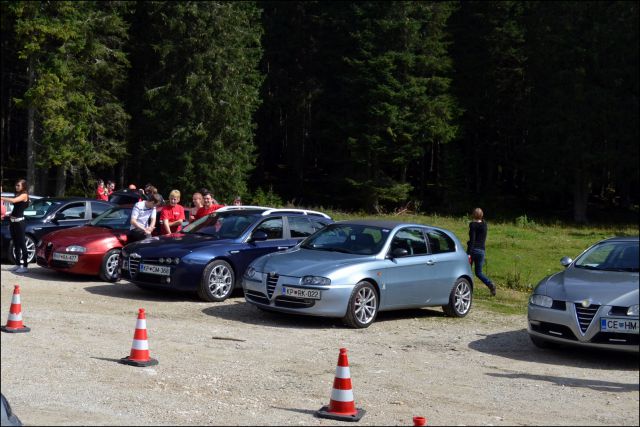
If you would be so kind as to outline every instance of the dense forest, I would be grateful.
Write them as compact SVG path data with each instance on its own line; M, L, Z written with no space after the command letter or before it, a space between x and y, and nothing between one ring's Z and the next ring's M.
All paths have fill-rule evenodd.
M92 195L97 178L112 179L119 185L154 183L165 196L173 187L182 190L184 202L196 188L209 187L219 200L230 201L236 194L253 201L388 213L405 208L425 212L464 213L477 204L503 212L541 212L586 223L595 207L637 215L639 200L639 14L637 1L590 1L330 2L318 1L199 2L1 1L2 63L1 105L2 181L6 192L17 177L26 177L33 192L45 195Z

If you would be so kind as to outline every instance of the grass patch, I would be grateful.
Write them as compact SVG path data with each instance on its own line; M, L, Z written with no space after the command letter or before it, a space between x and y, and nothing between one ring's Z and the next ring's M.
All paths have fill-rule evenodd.
M488 222L489 229L486 245L486 262L484 273L498 285L498 294L496 298L491 298L486 287L476 279L475 302L479 305L500 313L511 314L525 313L528 296L537 283L547 276L563 269L559 261L564 256L575 258L591 245L602 239L617 236L639 236L638 224L594 225L579 225L556 222L552 224L542 224L525 215L511 222ZM434 215L382 215L350 214L339 212L328 213L336 220L355 219L381 219L432 225L453 231L463 245L468 239L468 228L469 218L465 216L453 217Z

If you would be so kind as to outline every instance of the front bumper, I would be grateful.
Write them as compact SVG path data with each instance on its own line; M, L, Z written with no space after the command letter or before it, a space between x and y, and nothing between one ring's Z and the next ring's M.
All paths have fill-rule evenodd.
M638 320L638 317L624 316L612 314L613 307L605 305L599 306L588 325L581 328L575 304L567 301L564 308L549 308L528 304L528 331L529 335L552 342L569 345L604 349L631 352L639 352L639 337L638 330L634 333L606 332L601 330L600 322L601 318L624 318L630 320ZM583 318L583 325L588 322Z
M36 261L39 266L59 271L85 275L99 275L104 253L78 253L78 261L74 262L55 260L53 258L53 254L54 250L51 248L47 248L46 245L43 245L36 249Z
M306 286L300 285L300 278L281 275L270 277L266 274L257 279L243 277L242 282L245 298L247 302L270 310L288 313L327 317L345 317L350 298L354 285L340 285L332 284L328 286ZM284 296L283 287L320 290L321 294L321 299L308 299L289 296Z
M175 264L163 264L154 259L134 259L129 256L125 257L120 257L119 262L120 278L132 282L132 283L160 289L170 289L184 291L197 291L199 287L204 266L197 265ZM140 271L139 264L144 264L162 266L168 266L170 269L170 275L161 275L144 273Z

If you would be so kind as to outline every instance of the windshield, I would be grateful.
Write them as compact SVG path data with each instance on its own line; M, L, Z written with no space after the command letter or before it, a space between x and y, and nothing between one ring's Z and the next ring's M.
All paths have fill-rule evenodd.
M223 212L218 214L214 213L199 219L185 227L182 231L187 234L203 234L215 237L219 239L235 239L241 236L255 220L256 214L245 214L234 212Z
M24 214L25 217L34 218L41 218L45 217L48 213L53 212L55 206L59 205L61 202L57 201L53 201L45 199L39 199L35 200L31 199L31 204L25 209Z
M577 259L574 265L577 268L610 271L619 271L638 272L640 263L639 256L639 242L630 241L628 242L605 242L597 245L590 249Z
M116 229L130 229L130 219L132 208L130 207L113 207L104 212L90 222L89 225Z
M379 227L349 224L331 224L303 241L299 247L312 250L331 251L353 254L366 255L371 255L379 253L387 239L391 230Z

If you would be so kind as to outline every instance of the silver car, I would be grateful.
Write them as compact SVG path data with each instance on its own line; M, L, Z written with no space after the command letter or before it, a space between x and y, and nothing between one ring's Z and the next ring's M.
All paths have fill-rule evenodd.
M546 277L537 285L529 299L528 308L528 333L533 343L540 347L550 347L558 343L635 352L639 352L639 237L621 237L600 241L586 250L575 261L565 256L560 262L567 268L563 271Z
M452 232L439 228L417 224L376 221L342 221L328 226L303 241L297 246L287 251L264 256L255 260L246 271L242 280L246 301L262 309L299 314L342 318L348 326L365 329L373 323L379 311L434 306L441 306L448 316L465 317L471 309L473 284L469 258L457 237Z

